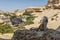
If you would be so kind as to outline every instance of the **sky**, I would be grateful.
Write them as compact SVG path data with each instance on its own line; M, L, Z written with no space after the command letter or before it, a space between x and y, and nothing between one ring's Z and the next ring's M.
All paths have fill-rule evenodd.
M28 7L37 6L43 6L47 4L47 0L0 0L0 10L7 11L19 9L24 9Z

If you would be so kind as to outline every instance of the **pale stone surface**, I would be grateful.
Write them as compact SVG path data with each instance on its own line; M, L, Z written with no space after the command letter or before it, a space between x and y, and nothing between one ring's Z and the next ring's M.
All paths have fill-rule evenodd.
M46 6L49 8L60 9L60 0L48 0L48 2Z
M41 6L43 7L29 7L25 10L28 12L38 12L36 13L41 12L45 10L45 6Z
M41 13L37 13L37 15L35 12L35 16L37 16L34 20L34 24L33 24L26 26L24 26L28 29L32 27L33 27L37 28L35 27L39 26L40 21L43 16L47 16L49 21L48 22L47 28L48 27L50 29L57 29L60 25L60 10L58 9L53 10L55 9L49 9L47 10L46 10ZM50 20L53 18L54 18L54 20ZM54 15L55 15L55 16L54 17ZM28 28L28 26L29 26L29 27Z
M0 38L3 39L11 39L13 37L13 33L8 33L6 34L0 34Z
M38 16L33 20L34 24L28 25L25 26L25 28L29 30L29 29L33 27L34 28L38 28L41 23L40 22L41 18L44 16L48 17L48 23L47 27L50 29L53 29L60 32L60 30L58 29L60 25L60 0L48 0L48 2L46 6L42 7L30 7L26 9L21 11L21 10L16 11L18 12L14 11L13 11L9 13L14 13L18 16L23 14L25 11L25 10L29 11L33 11L34 12L30 14L33 14L34 16ZM52 31L54 35L54 36L50 35L51 36L55 38L58 37L59 37L60 34L58 32L56 33L54 32L56 31ZM51 37L49 39L48 37L49 33L51 30L50 31L48 30L47 36L45 35L47 38L47 40L50 40ZM4 37L7 38L6 34L5 36L4 34L3 37L2 36L2 34L1 36L3 39ZM4 12L0 10L0 13L3 14ZM3 22L0 18L0 22L2 23ZM42 34L38 32L37 34ZM37 11L41 11L39 12L35 12ZM56 37L55 34L57 35ZM8 37L10 37L9 35ZM36 9L36 10L35 11L35 9ZM37 10L37 9L38 9L39 10ZM23 33L23 32L22 31L22 33ZM34 33L34 32L33 31L33 33ZM52 39L53 39L53 38L52 38Z

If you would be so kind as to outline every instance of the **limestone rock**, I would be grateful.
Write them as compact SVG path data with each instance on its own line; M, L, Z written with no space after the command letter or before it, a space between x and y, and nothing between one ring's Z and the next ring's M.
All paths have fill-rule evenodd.
M28 12L33 12L31 13L36 12L43 12L45 10L45 6L43 7L29 7L25 10Z
M60 9L60 0L48 0L47 6L45 7L49 8L58 9Z
M18 16L22 15L25 11L25 10L16 9L18 10L13 10L8 13L12 14L16 14L14 15Z

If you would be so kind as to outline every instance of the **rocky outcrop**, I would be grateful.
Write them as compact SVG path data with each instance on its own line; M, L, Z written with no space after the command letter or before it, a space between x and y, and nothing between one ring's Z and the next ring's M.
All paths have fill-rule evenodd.
M25 26L25 28L30 30L18 30L14 34L12 38L12 40L60 40L60 0L48 0L48 2L47 5L43 7L30 7L24 10L19 10L20 9L10 12L10 14L13 14L13 16L15 15L15 16L19 16L22 15L26 11L32 13L35 16L37 17L34 19L34 24L29 25ZM5 16L3 11L0 11L0 14L2 14L0 15L0 23L2 23L2 24L5 22L6 23L8 24L9 21L12 23L12 25L16 26L19 25L22 22L22 19L21 18L15 17L14 18L11 16L11 19L8 18L7 16ZM42 19L42 21L40 21L41 20L41 17L45 16L48 17L48 20L46 20L45 19L44 20ZM49 23L47 24L47 22ZM1 15L3 15L1 16ZM1 18L1 17L3 17ZM34 27L32 28L32 27ZM47 27L49 27L47 28ZM2 20L3 19L3 20ZM45 22L44 21L45 21ZM37 28L36 28L37 27ZM49 28L49 29L48 29ZM55 30L54 30L55 29Z
M3 14L1 14L0 17L0 24L3 23L4 24L8 24L6 23L10 24L10 20L9 17L8 17Z
M11 16L10 19L11 22L14 27L16 27L21 23L23 22L22 18L14 16Z
M44 32L42 31L29 30L17 30L14 34L11 40L43 40L42 37L44 36Z
M26 11L24 10L17 9L17 10L10 11L9 13L11 14L11 13L16 15L17 16L23 15L22 14Z
M45 17L43 18L42 22L44 26L42 26L43 30L41 30L41 28L40 28L41 26L39 26L39 28L37 28L37 30L36 29L30 29L30 30L18 30L14 34L11 40L60 40L60 32L57 31L52 29L46 29L46 28L44 28L44 26L46 27L45 25L47 25L47 23L46 22L48 21L46 19ZM45 31L44 29L46 29ZM46 24L45 23L46 23ZM45 25L44 24L45 24Z
M43 36L42 32L33 31L27 30L17 30L14 34L13 38L11 39L14 40L40 40L40 36L42 35L38 35L41 33ZM19 36L18 37L18 35L19 35Z
M58 9L60 9L60 0L48 0L47 6L45 7L49 8Z
M46 24L47 26L48 21L47 17L43 17L41 21L42 21L41 27L40 25L39 28L27 30L17 30L14 34L11 40L60 40L60 32L57 31L52 29L46 29ZM43 25L44 25L44 26L43 27ZM42 28L43 28L43 29L42 30Z
M45 7L30 7L25 10L28 12L33 12L31 13L36 12L43 12L45 9Z
M31 30L33 31L29 30L17 30L14 34L12 40L60 40L60 32L56 31L57 30L48 29L48 30L44 32L45 31L39 31Z

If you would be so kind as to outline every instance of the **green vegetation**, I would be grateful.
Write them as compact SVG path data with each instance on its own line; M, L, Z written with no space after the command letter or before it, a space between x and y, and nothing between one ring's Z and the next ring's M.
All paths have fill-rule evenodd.
M0 33L4 34L5 33L13 33L14 32L13 28L9 25L5 24L6 25L0 25Z
M25 30L25 27L24 27L26 24L24 22L22 23L18 26L18 29L23 30Z
M26 20L27 20L26 23L27 25L34 24L33 19L34 21L34 17L27 17Z
M34 20L35 17L32 15L31 16L31 12L25 12L24 14L23 12L22 18L25 18L26 20L25 24L27 25L34 24L33 20Z
M31 13L32 12L27 12L27 11L22 14L25 15L32 16Z
M20 15L20 17L26 19L26 22L22 22L18 27L16 30L19 30L17 29L21 30L25 30L25 27L23 26L33 24L35 23L33 21L35 17L33 15L32 16L30 12L26 12L22 15Z
M17 28L13 28L12 26L5 24L6 25L0 24L0 33L4 34L5 33L12 33L17 30L19 29L20 30L25 30L25 27L23 26L33 24L35 23L33 21L35 17L32 15L31 16L31 12L25 12L23 15L19 16L19 17L26 19L26 22L24 22L20 23L18 27ZM11 13L12 14L4 14L5 16L9 16L10 17L14 15L15 15L17 18L18 16L16 16L16 15Z

